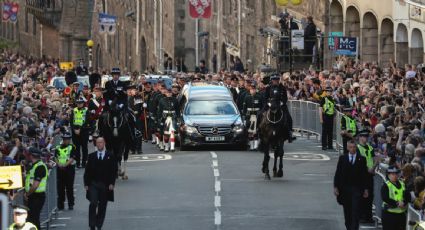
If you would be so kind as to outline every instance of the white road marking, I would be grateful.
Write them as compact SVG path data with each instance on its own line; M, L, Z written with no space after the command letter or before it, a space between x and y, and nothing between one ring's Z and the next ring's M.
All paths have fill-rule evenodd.
M172 156L168 154L145 154L141 156L130 156L127 162L147 162L158 161L171 160L172 158Z
M218 230L219 229L220 229L222 218L220 208L222 206L220 193L221 191L221 183L219 177L220 175L218 165L217 155L215 152L211 152L212 162L212 167L214 175L215 182L214 187L215 194L214 201L215 212L214 213L214 222Z
M62 227L66 227L66 224L50 224L49 227L51 228Z
M221 207L221 197L219 196L215 196L215 200L214 204L215 202L215 207Z
M330 159L331 158L324 154L323 154L301 153L285 153L283 157L284 160L306 161L329 161ZM274 154L270 152L270 156L273 160L274 158ZM310 156L312 157L307 157ZM306 156L303 156L304 155Z
M69 220L72 218L70 217L57 217L59 218L55 218L55 220Z
M221 191L221 182L219 181L215 181L215 192L218 193Z

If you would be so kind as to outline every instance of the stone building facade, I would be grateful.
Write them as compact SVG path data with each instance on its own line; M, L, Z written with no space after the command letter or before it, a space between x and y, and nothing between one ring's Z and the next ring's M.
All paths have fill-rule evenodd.
M20 5L17 24L1 22L0 36L6 39L16 41L21 52L37 56L48 56L66 61L88 60L87 39L93 39L95 44L93 48L93 66L102 69L109 69L115 65L126 71L143 71L150 67L156 70L163 70L166 59L171 58L174 66L183 61L190 71L197 65L196 60L205 60L210 69L228 68L231 59L238 55L244 64L246 69L253 70L262 63L274 64L276 62L269 52L274 48L273 38L259 35L259 29L270 28L275 31L279 31L278 16L281 12L288 11L299 22L311 14L317 26L325 35L329 32L342 32L346 36L360 37L360 60L365 61L373 61L386 65L389 59L395 59L399 64L408 63L418 64L424 62L424 38L422 34L425 27L425 4L423 0L383 0L375 1L353 0L304 0L300 6L289 5L285 8L278 7L273 0L211 0L212 8L212 15L210 19L201 19L198 24L188 14L188 0L76 0L70 1L50 0L16 0ZM117 16L117 32L113 35L99 34L98 14L102 12ZM332 55L325 47L326 67L330 66Z

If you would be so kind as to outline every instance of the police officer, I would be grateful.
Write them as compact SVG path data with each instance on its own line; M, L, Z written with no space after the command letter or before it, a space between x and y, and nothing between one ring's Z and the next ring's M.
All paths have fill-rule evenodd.
M347 141L353 139L357 132L357 127L356 120L352 117L351 113L353 109L350 107L344 107L343 110L344 114L341 118L340 124L341 130L341 134L343 142L343 150L344 154L348 154L347 145Z
M26 220L28 216L28 207L27 207L23 205L17 205L13 206L13 224L10 225L8 229L9 230L37 230L37 227L33 224L29 222L26 221Z
M287 118L288 132L289 139L288 142L292 142L295 138L292 135L292 118L287 107L287 104L288 100L286 88L279 82L280 78L279 75L275 74L270 77L271 83L266 87L264 95L264 102L265 100L263 111L265 111L268 107L267 102L272 98L282 103L281 107ZM262 111L261 114L263 113Z
M64 209L65 194L66 192L68 202L68 206L69 210L73 210L74 202L74 193L73 189L75 174L75 161L76 149L75 145L70 143L71 137L71 133L67 132L62 135L62 143L56 147L55 151L55 155L57 166L57 177L58 199L58 204L57 204L59 211Z
M246 117L244 119L246 122L246 127L248 127L249 145L251 151L256 150L258 147L259 142L258 137L258 123L257 116L264 104L262 96L257 93L255 86L255 82L247 81L247 83L249 86L249 92L244 99L243 106L243 110L242 114Z
M111 72L112 78L113 79L107 82L106 81L105 88L106 89L105 98L107 103L106 107L108 111L110 104L114 103L121 108L125 108L127 107L127 103L128 101L127 96L124 91L126 86L124 82L119 80L121 73L119 68L112 68Z
M368 171L366 178L367 182L367 188L369 192L369 196L367 198L363 198L361 202L361 222L368 223L374 223L373 219L372 210L373 198L374 194L373 193L374 189L373 188L374 182L373 180L375 167L378 165L374 162L375 156L373 147L368 143L369 131L367 130L363 130L358 133L359 138L359 142L357 145L357 152L366 159L366 163Z
M128 108L134 116L135 118L135 124L136 128L135 135L135 146L134 153L141 154L142 154L142 124L141 117L140 117L142 113L144 101L142 95L138 94L137 91L137 87L134 85L132 85L127 88L128 92Z
M88 130L90 127L88 116L89 116L88 109L84 105L84 100L78 98L77 103L77 107L72 110L70 117L70 122L72 133L72 140L76 147L76 154L75 159L77 168L83 167L84 168L86 164L88 153ZM82 162L81 159L81 152L82 154Z
M157 117L161 117L160 124L161 130L161 134L164 139L164 151L167 152L170 150L173 152L175 151L175 143L174 134L176 130L176 123L179 117L179 113L178 102L176 98L172 97L172 91L165 89L165 96L160 100L158 108L158 113Z
M48 176L48 169L44 162L40 159L42 154L40 150L34 147L31 147L27 150L30 154L30 162L32 163L32 167L28 170L25 179L25 199L27 202L27 206L29 209L28 217L28 221L32 223L40 230L40 214L46 198L46 192Z
M335 102L331 95L332 89L331 87L327 87L325 90L326 92L326 96L321 99L320 106L319 110L320 122L322 125L322 150L333 149L333 127L334 123L335 107Z
M382 207L382 222L383 230L404 230L406 227L406 215L408 204L411 200L410 195L406 189L405 185L403 181L399 179L399 169L395 166L390 166L387 170L388 181L382 185L381 190L381 194L383 202Z

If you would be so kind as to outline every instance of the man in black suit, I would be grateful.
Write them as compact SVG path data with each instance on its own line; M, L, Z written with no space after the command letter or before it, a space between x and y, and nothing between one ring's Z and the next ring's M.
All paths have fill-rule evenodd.
M347 142L348 154L340 156L338 162L334 180L334 192L337 197L337 200L339 204L343 205L346 229L349 230L359 230L360 209L361 197L368 198L367 181L367 170L366 159L357 152L356 143L351 140Z
M96 144L97 150L89 155L84 175L84 185L87 192L86 198L90 201L89 210L89 226L91 230L97 229L101 229L105 218L106 210L108 201L114 201L114 193L113 193L115 181L117 174L117 163L114 156L109 154L105 149L105 142L104 138L100 137L96 139Z

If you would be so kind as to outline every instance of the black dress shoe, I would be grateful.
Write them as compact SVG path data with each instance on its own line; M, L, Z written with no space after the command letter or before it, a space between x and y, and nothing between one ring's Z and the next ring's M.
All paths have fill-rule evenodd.
M73 206L69 206L68 210L73 210Z
M322 150L327 150L327 147L322 147Z

